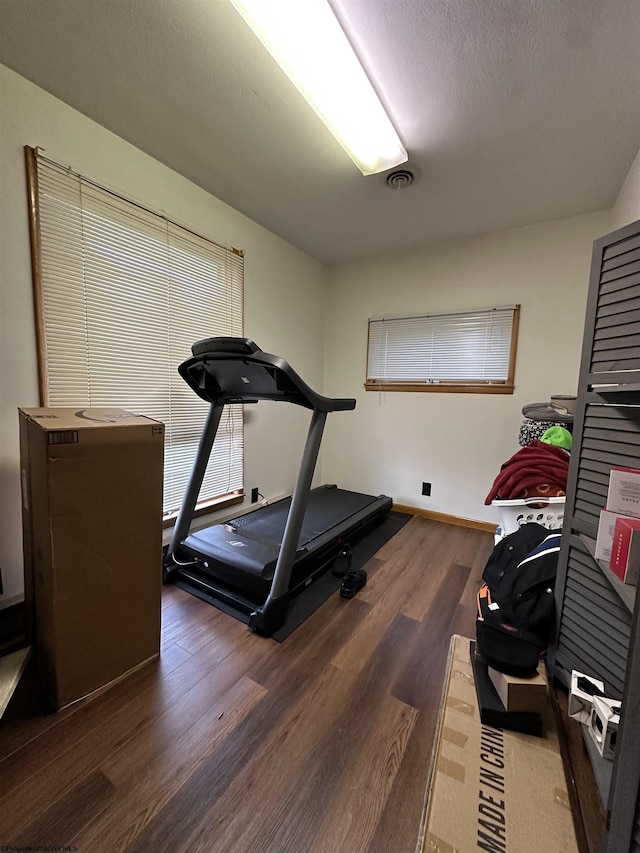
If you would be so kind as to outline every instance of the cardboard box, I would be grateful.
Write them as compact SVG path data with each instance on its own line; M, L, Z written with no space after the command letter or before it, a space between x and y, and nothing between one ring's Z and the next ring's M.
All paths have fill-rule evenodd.
M632 517L640 517L640 470L619 466L611 468L606 510Z
M38 668L45 692L54 708L60 708L105 686L159 655L160 622L164 424L117 409L30 408L19 411L25 569L25 597L29 620L30 642L35 645Z
M625 516L619 513L615 513L608 510L601 510L600 515L594 555L596 559L601 560L609 564L611 558L615 528L615 524L618 518L627 518L630 516Z
M586 725L589 723L590 718L593 705L593 698L598 692L604 696L604 683L600 680L574 670L572 670L571 681L567 712L568 716ZM596 689L588 691L581 688L580 684L583 679L590 683Z
M489 675L489 668L485 662L474 653L475 641L471 641L471 647L473 678L476 690L476 696L480 720L483 725L543 737L543 715L536 711L507 711Z
M418 852L492 850L507 853L529 853L533 850L577 853L578 849L558 738L551 703L547 703L544 713L544 738L483 725L479 714L470 655L470 639L454 636L451 643L448 668L440 710L437 733L433 748L417 848Z
M541 713L545 708L548 697L548 691L547 682L541 666L534 677L527 679L519 678L505 674L490 667L488 669L489 675L506 711L511 712L523 712L528 711Z
M615 523L612 550L610 561L610 568L625 584L637 584L640 568L640 520L619 515Z

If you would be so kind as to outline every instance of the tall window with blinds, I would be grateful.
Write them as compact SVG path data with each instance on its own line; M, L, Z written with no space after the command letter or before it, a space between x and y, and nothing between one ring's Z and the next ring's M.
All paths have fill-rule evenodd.
M485 393L513 393L519 310L520 305L451 313L426 314L419 316L373 319L369 320L368 348L366 389L380 391L433 391Z
M176 371L179 363L191 355L191 344L198 339L217 336L243 336L243 253L217 244L128 199L48 159L29 147L26 151L31 211L32 250L42 405L58 407L78 406L123 408L166 423L164 513L170 518L181 502L209 406L193 394ZM241 406L227 406L199 497L206 504L242 495L243 423Z

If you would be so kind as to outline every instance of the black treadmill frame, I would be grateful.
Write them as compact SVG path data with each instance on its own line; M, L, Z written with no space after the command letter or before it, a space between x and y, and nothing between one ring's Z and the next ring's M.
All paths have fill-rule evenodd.
M268 635L284 624L290 592L289 585L327 415L329 412L353 410L357 402L352 398L330 398L315 393L298 375L284 359L262 351L252 340L245 338L209 338L196 342L192 347L193 356L178 367L179 372L197 395L211 404L183 502L178 515L164 564L165 581L181 569L174 558L189 532L201 486L225 404L253 404L261 400L284 401L311 409L312 416L270 589L263 604L254 606L249 618L249 628ZM246 599L231 592L223 592L220 597L237 604L242 609L247 607ZM391 508L391 500L383 496L385 505L384 514ZM374 514L382 514L379 507ZM189 574L187 568L180 574Z

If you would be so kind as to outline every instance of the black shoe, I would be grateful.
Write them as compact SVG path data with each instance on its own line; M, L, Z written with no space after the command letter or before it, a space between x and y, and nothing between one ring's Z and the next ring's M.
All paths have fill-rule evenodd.
M340 593L342 598L353 598L359 590L365 586L367 581L367 572L361 569L357 569L347 573L342 581Z

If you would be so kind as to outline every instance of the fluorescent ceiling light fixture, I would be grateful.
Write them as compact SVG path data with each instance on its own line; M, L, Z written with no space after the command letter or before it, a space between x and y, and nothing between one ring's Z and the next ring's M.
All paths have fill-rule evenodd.
M407 153L332 10L326 0L229 0L365 176L378 173L408 161Z

